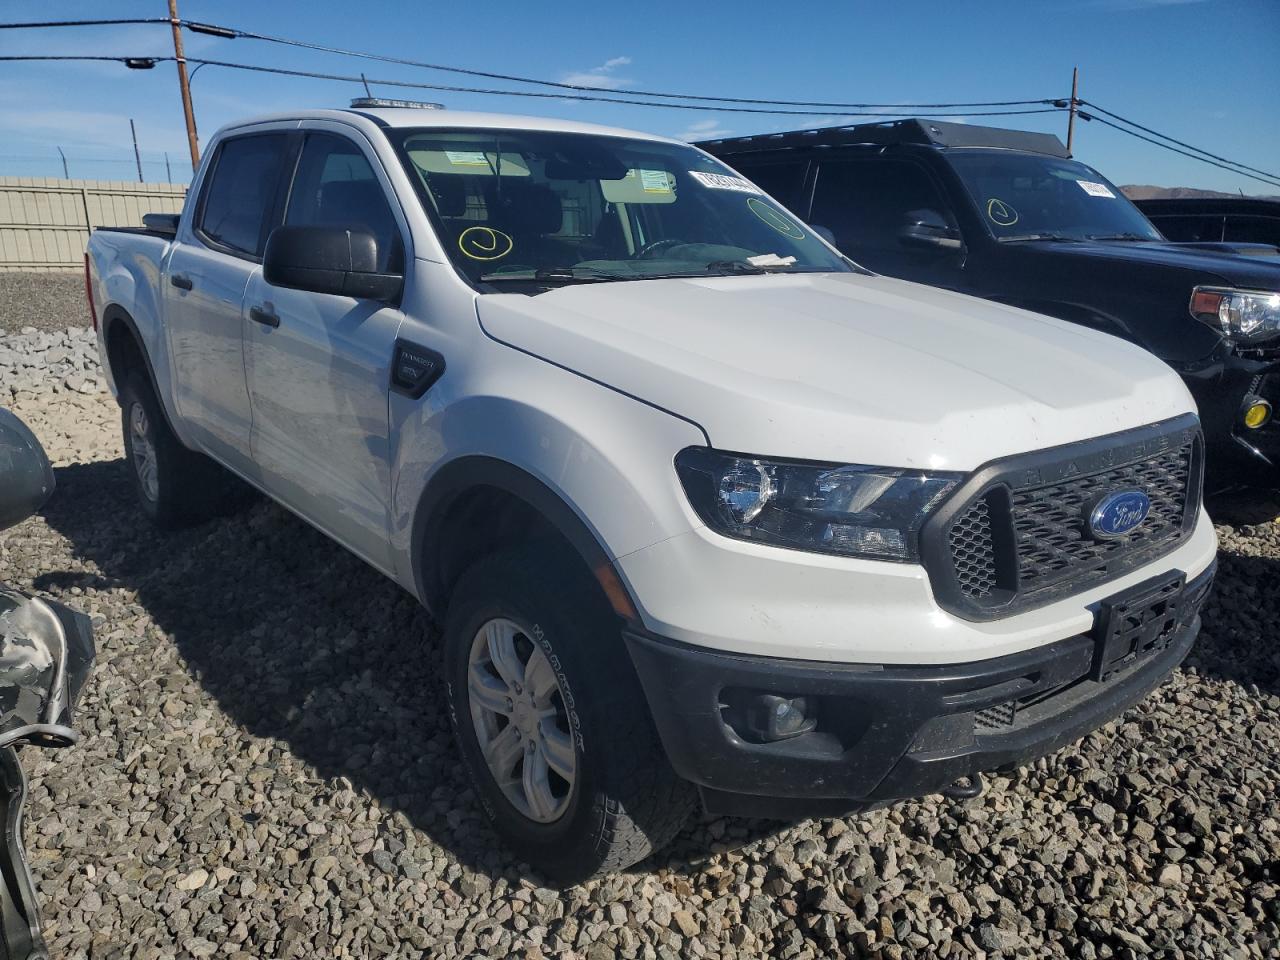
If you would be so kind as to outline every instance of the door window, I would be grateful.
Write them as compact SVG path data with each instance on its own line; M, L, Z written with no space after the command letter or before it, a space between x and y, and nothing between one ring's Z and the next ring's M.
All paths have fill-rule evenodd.
M936 226L935 232L956 231L956 221L942 195L925 170L913 162L897 160L834 160L821 163L814 195L810 222L831 229L838 247L856 261L872 269L894 275L912 277L918 268L936 267L940 260L958 261L958 247L920 244L906 232L914 225L922 223Z
M766 162L746 160L731 157L727 160L741 173L797 215L804 217L803 188L808 165L808 161L798 160L779 162Z
M402 268L403 250L399 230L383 188L366 156L352 141L340 136L324 133L312 133L307 136L297 168L284 221L288 226L321 226L366 231L376 237L378 253L378 271Z
M235 138L222 142L206 191L197 230L205 240L236 254L260 258L265 244L264 227L274 202L286 151L287 137L283 134L262 134Z

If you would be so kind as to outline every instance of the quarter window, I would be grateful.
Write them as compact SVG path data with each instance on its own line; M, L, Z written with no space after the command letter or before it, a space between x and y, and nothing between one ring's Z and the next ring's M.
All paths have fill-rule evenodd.
M237 253L260 259L265 243L263 228L274 202L286 151L286 136L282 134L262 134L228 139L220 147L202 207L199 230L205 239Z

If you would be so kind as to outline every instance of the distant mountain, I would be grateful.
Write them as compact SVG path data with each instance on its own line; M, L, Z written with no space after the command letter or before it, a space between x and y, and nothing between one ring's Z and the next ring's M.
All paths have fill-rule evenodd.
M1206 190L1186 187L1161 187L1149 185L1123 185L1120 189L1130 200L1201 198L1239 198L1241 194ZM1251 198L1268 199L1280 199L1280 196L1264 196L1252 195Z

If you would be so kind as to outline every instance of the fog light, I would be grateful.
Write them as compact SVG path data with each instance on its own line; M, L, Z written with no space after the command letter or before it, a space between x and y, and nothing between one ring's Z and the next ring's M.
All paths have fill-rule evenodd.
M1267 424L1272 416L1272 408L1269 402L1259 397L1247 397L1242 408L1242 422L1246 428L1257 429Z
M766 742L788 739L813 730L816 726L816 702L804 697L787 698L770 694L761 694L754 697L748 708L747 725L758 738Z

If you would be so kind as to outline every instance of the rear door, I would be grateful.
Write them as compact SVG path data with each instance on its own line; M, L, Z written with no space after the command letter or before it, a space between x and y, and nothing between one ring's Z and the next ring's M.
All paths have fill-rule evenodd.
M387 526L390 491L390 451L388 405L391 360L402 315L398 307L368 300L270 286L258 271L250 280L246 297L245 365L253 414L252 453L261 483L267 490L381 570L392 570ZM361 134L335 122L308 122L284 209L283 223L293 226L327 226L366 230L378 237L381 267L404 271L407 229L380 163Z
M161 280L177 410L194 440L214 456L243 471L248 466L251 412L242 351L242 307L249 278L259 271L265 237L272 223L290 146L288 133L276 131L232 137L221 141L200 190L191 224L171 253L166 274Z

